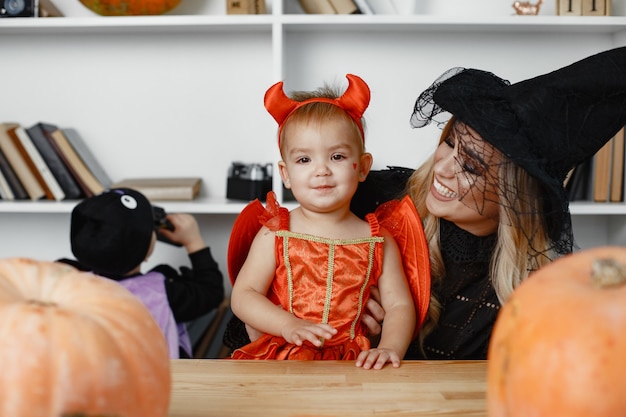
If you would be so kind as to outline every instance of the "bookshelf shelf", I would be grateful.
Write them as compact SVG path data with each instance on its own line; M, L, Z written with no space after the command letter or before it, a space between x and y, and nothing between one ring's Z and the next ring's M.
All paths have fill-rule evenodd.
M295 0L269 0L267 15L226 15L224 2L186 2L186 7L204 10L193 14L128 17L102 17L80 13L67 13L65 18L0 19L3 52L0 58L4 68L11 68L10 82L4 81L0 113L5 122L14 121L27 127L41 121L77 128L114 182L125 178L155 176L202 176L201 198L190 202L157 202L167 210L197 214L208 242L226 272L226 244L233 220L246 203L225 199L227 170L233 161L263 163L274 162L279 158L275 143L276 125L263 108L262 97L268 85L284 79L286 90L317 88L324 81L343 82L345 73L359 73L372 88L372 102L366 114L368 150L374 154L374 170L390 165L416 167L436 148L437 129L410 130L408 120L416 96L448 68L462 66L486 69L515 82L559 67L601 50L626 44L626 16L595 17L515 16L509 4L502 6L502 0L479 0L489 5L464 14L338 15L303 15ZM0 202L0 224L8 240L0 245L4 256L28 255L49 260L69 255L69 215L77 201ZM573 202L574 232L583 247L609 243L626 245L626 203L600 204ZM55 0L55 4L77 10L83 6L74 0ZM480 13L494 5L502 9L500 15ZM424 5L456 0L424 0ZM277 176L273 188L280 190Z
M267 14L265 15L226 15L87 17L44 18L34 19L0 19L0 34L14 35L19 34L63 33L137 33L157 31L190 32L271 31L274 25L281 25L290 31L314 31L330 27L336 29L404 32L435 31L470 32L482 32L487 31L512 33L540 31L547 32L564 32L611 34L626 32L626 16L592 17L538 16L487 16L483 17L465 16L391 15L318 15L296 14L277 15Z
M196 214L238 214L245 206L247 202L215 198L200 198L190 201L157 201L153 204L163 207L170 212L184 212ZM59 214L69 214L79 201L75 200L67 201L41 201L36 202L26 201L0 201L0 213L32 213L45 215L54 213ZM593 216L597 215L616 216L626 216L626 203L609 203L575 202L570 204L570 209L573 216ZM286 207L294 206L294 203L286 203Z
M229 200L214 198L199 198L192 201L155 201L154 204L163 207L169 212L184 212L196 214L237 214L244 208L247 203L238 201ZM80 200L62 201L42 201L37 202L23 201L0 202L0 213L30 213L49 214L53 213L62 214L69 214Z
M69 33L149 33L155 31L164 32L194 32L203 31L214 32L253 31L264 30L269 32L275 19L271 15L223 16L135 16L113 17L74 17L56 18L22 19L0 19L0 34L14 34Z

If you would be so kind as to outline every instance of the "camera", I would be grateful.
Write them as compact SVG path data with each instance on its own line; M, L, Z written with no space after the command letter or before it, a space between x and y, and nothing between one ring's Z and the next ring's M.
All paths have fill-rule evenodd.
M38 0L0 0L0 17L36 17L38 14Z
M247 164L239 162L233 162L229 168L227 182L227 198L231 199L249 201L257 199L265 201L267 193L272 190L272 163L264 164L255 163Z
M167 219L167 214L163 208L158 206L152 206L154 223L154 227L157 235L157 240L166 243L176 246L180 247L182 245L167 238L160 233L160 230L165 229L173 231L174 227L172 223Z

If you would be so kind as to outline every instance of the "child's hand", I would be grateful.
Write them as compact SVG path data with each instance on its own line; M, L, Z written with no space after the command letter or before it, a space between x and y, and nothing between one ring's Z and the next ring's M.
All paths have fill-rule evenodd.
M382 369L386 363L390 362L393 367L399 367L401 361L399 355L394 351L390 349L383 349L377 348L368 350L362 351L357 358L356 363L356 367L362 367L365 369Z
M171 222L174 227L173 231L165 229L159 230L165 237L184 246L189 253L191 253L204 248L206 244L200 232L198 224L195 218L191 214L177 213L167 214L167 219Z
M284 326L281 332L281 336L288 342L301 346L306 341L308 341L315 346L318 347L322 345L320 338L327 339L331 339L338 331L328 324L314 323L300 319L294 319Z

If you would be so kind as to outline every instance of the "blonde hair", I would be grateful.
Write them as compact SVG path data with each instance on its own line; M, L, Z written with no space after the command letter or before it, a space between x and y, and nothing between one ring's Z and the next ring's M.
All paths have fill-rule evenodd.
M490 263L489 275L500 303L504 303L516 287L527 277L529 273L550 262L557 255L551 249L552 243L548 235L542 209L540 184L522 168L511 162L507 162L499 165L498 177L500 181L508 181L517 185L513 187L498 187L500 202L508 202L500 205L499 220L496 244ZM446 273L440 248L440 219L429 212L426 206L426 201L433 178L434 158L431 157L411 175L407 183L407 192L411 197L422 220L425 234L428 243L433 288L443 280ZM441 312L441 304L432 292L427 319L419 334L419 343L421 347L424 339L437 325ZM448 135L454 122L453 117L443 129L439 143L443 142ZM518 192L529 198L519 198Z
M288 118L285 122L279 138L281 156L287 143L285 132L288 130L288 126L294 124L300 124L315 123L320 124L328 120L337 118L345 120L351 126L354 131L354 137L358 142L361 152L365 152L364 138L361 134L359 127L352 117L342 108L333 104L325 102L312 102L296 109ZM290 93L290 98L297 101L303 101L314 98L322 98L335 99L341 96L342 92L337 86L330 86L326 84L322 87L313 91L296 91ZM364 130L366 129L364 117L360 119Z

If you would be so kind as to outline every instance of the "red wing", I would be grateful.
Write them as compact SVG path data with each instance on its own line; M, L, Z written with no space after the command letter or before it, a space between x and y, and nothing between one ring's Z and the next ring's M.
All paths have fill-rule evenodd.
M230 235L227 254L228 271L231 283L233 284L242 266L246 259L253 240L260 229L268 220L276 216L279 210L279 206L274 193L270 191L267 195L267 202L265 208L258 198L251 202L243 209L234 222Z
M431 279L428 246L421 221L413 202L408 195L401 200L393 200L383 204L377 208L375 212L380 224L393 235L400 250L404 269L415 304L417 319L416 334L424 322L427 313L430 300L430 289Z

